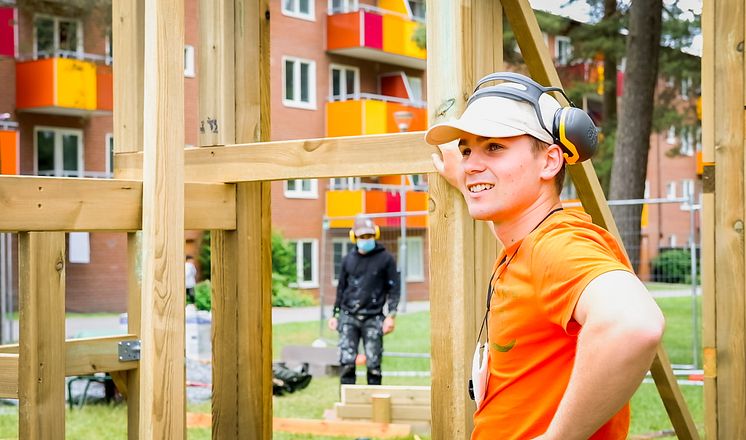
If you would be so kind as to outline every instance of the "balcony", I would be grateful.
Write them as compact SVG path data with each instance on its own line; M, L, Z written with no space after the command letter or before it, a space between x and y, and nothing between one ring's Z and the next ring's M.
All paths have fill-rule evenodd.
M49 58L16 62L16 106L18 111L75 116L86 116L99 113L109 113L113 110L112 73L110 66L99 64L89 60L55 56ZM91 59L97 56L86 56Z
M326 106L327 118L327 137L395 133L400 131L394 117L394 113L400 111L408 111L412 113L413 117L408 131L418 131L427 129L427 113L423 103L400 98L362 93L351 97L355 99L328 102Z
M330 218L329 227L334 228L351 228L354 221L353 217L359 214L390 213L399 213L401 209L400 193L396 191L397 187L392 185L393 191L388 191L375 189L339 190L326 192L326 216ZM427 211L428 201L428 193L420 191L406 191L406 212ZM380 227L400 227L400 216L374 218L375 223ZM407 217L406 222L408 228L425 228L427 224L427 215ZM333 219L336 217L344 217L344 219Z
M419 69L426 69L426 50L419 48L412 38L416 29L421 23L405 14L389 10L361 4L359 10L352 12L332 14L327 17L327 52L367 60Z
M18 165L18 138L17 125L16 123L0 122L0 174L9 175L14 175L19 174Z

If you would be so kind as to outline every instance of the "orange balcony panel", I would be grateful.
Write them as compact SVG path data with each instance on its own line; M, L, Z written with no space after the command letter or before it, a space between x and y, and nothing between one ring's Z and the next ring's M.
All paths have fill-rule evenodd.
M97 66L96 81L96 90L97 102L96 106L97 110L113 111L113 75L111 66L102 66Z
M422 192L408 191L406 194L406 208L407 212L423 211L428 212L428 192ZM417 216L407 217L407 227L412 228L423 228L427 227L427 223L428 215L423 215L421 216Z
M326 216L331 218L338 217L349 217L357 215L364 212L364 205L365 199L363 190L342 190L338 191L330 191L326 192ZM342 219L340 220L331 220L329 226L332 228L352 228L355 219Z
M697 175L702 175L703 173L704 164L703 159L703 152L699 150L696 154L696 169Z
M366 134L382 134L387 133L386 110L386 103L381 101L367 100L349 100L345 101L337 101L327 103L327 137L363 135Z
M387 105L387 115L386 117L387 133L395 133L399 131L398 126L394 117L394 113L400 111L406 111L411 112L413 116L408 131L419 131L427 129L427 112L425 108L419 108L398 103L390 102Z
M54 80L55 72L55 59L46 59L40 60L16 63L16 105L18 109L26 109L38 107L47 107L55 105L55 84Z
M331 50L355 47L360 46L360 12L352 12L350 13L338 14L330 15L327 19L327 49Z
M18 166L18 140L16 131L8 130L0 130L0 174L14 175L19 173Z

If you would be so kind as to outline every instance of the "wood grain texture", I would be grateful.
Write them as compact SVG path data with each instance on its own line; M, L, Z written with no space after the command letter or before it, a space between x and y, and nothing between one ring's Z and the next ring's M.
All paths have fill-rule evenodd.
M145 10L143 152L143 232L141 341L139 439L146 440L185 438L185 376L184 365L185 347L184 312L185 303L184 284L184 180L183 175L184 153L184 81L183 77L184 11L184 0L145 0Z
M449 185L434 173L430 178L430 216L429 220L431 319L434 324L431 329L432 371L432 428L433 438L463 439L469 437L472 430L472 416L476 406L469 399L466 387L472 352L480 322L484 312L486 284L498 249L496 240L482 222L475 223L469 215L460 192ZM481 76L502 69L502 18L499 2L475 0L464 2L434 2L428 5L428 108L430 125L458 116L462 111L475 83ZM466 60L459 64L452 60Z
M714 68L714 94L708 102L712 102L714 106L713 124L715 173L715 209L714 213L715 255L715 289L717 392L717 439L746 438L746 349L744 339L746 328L746 295L744 286L746 275L745 265L744 234L745 209L744 172L746 156L744 156L744 116L745 82L744 49L746 5L740 0L716 2L711 6L714 10L714 41L706 46L715 49L712 61Z
M503 7L533 78L542 84L561 87L559 77L546 47L537 22L528 0L502 0ZM698 438L698 434L694 426L693 420L676 381L669 362L663 347L659 346L656 352L656 358L651 369L655 381L677 435L681 438ZM585 211L591 215L593 222L607 229L621 242L621 238L590 160L579 164L567 166ZM568 104L562 96L556 96L562 105Z
M106 179L99 180L28 176L0 176L0 203L3 207L3 214L0 218L0 231L133 231L142 228L142 182L138 181ZM185 201L185 229L235 229L235 189L234 185L218 184L187 183L184 187Z
M18 377L19 411L19 437L25 439L40 439L59 438L65 431L65 265L65 235L58 232L19 233L19 366Z
M13 399L18 399L19 377L19 354L8 354L0 353L0 398Z
M144 0L112 0L112 40L113 52L120 62L113 63L113 82L114 110L113 114L114 132L114 153L142 151L143 130L144 45ZM117 158L115 154L115 163Z
M311 178L428 173L435 171L430 156L436 149L424 142L424 132L414 132L379 135L354 136L346 137L236 144L217 147L185 148L185 180L192 182L233 182ZM142 158L141 153L129 153L118 156L117 171L123 177L140 180ZM247 127L236 124L238 132L246 131Z
M142 300L141 296L142 286L141 280L142 250L142 232L136 232L127 234L127 260L128 282L128 332L140 338L141 329ZM128 440L137 440L139 432L140 409L139 405L141 388L139 362L137 368L127 372L127 405L128 413L127 424Z

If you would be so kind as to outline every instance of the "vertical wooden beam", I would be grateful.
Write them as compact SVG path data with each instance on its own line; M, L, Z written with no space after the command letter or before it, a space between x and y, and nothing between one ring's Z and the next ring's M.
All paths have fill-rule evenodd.
M113 65L114 77L114 177L118 178L117 153L141 151L143 142L144 56L144 0L114 0L112 4L113 51L118 61ZM130 334L140 335L141 299L140 257L142 241L142 233L129 233L127 237L128 303L128 330ZM140 368L125 372L127 385L128 435L129 440L137 440L139 433Z
M744 283L746 278L744 241L745 191L744 119L745 89L744 43L746 6L741 0L715 2L710 7L710 11L714 10L714 41L707 40L708 55L715 53L710 59L714 69L714 94L709 102L713 103L714 109L712 132L714 137L715 185L714 219L715 223L715 314L717 318L716 328L717 420L717 439L746 438L746 348L743 335L746 330L746 305Z
M266 439L272 437L272 409L271 262L271 233L270 182L238 183L236 208L237 222L236 269L238 273L237 296L238 415L238 438L253 439ZM236 101L235 130L237 142L270 141L269 12L269 0L235 0L235 81Z
M478 328L485 310L486 287L497 252L497 242L483 223L473 221L467 211L462 195L435 174L430 180L431 212L429 222L429 236L431 263L431 322L439 324L431 326L432 362L432 425L433 438L465 439L469 437L472 430L472 418L475 406L468 396L467 383ZM500 69L502 62L502 18L499 3L490 1L473 0L464 2L434 2L428 5L427 17L428 23L428 99L429 121L431 125L456 116L461 113L476 81L483 75Z
M184 124L184 84L183 80L184 0L145 0L144 21L144 63L143 172L143 231L141 340L142 344L140 378L141 386L139 439L185 439L185 343L184 312L185 303L184 284Z
M47 439L64 437L65 426L65 233L32 233L19 233L19 280L20 332L19 361L19 437L25 439Z
M700 255L702 283L702 308L703 322L702 339L703 343L704 401L705 438L717 438L717 334L715 278L716 269L715 262L715 199L714 176L711 172L715 170L715 131L714 109L715 105L715 2L703 2L701 22L703 39L703 52L701 60L702 77L701 82L702 116L702 141L703 145L702 160L707 171L703 174L701 220L700 234L701 238L701 250Z
M561 87L561 82L545 44L539 27L528 0L502 0L503 8L512 28L533 78L543 84ZM659 345L654 362L651 367L651 372L673 426L679 438L699 438L697 430L672 371L670 363L662 345ZM584 208L592 217L594 222L614 234L621 243L621 238L590 160L581 164L568 166L568 170L572 178ZM557 96L560 103L567 104L563 97Z

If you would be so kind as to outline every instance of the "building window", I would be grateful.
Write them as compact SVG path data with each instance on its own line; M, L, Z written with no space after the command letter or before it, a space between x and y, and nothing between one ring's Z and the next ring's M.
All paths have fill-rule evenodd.
M674 199L676 196L677 191L676 190L676 182L669 182L667 185L666 198Z
M682 197L688 199L692 196L694 195L694 181L690 179L685 179L681 181L682 185Z
M668 130L666 140L667 143L672 145L676 143L676 128L675 126L671 126Z
M195 51L193 46L189 45L184 45L184 77L195 78Z
M424 264L423 241L423 237L417 236L412 237L406 237L406 242L407 246L406 251L406 282L424 282Z
M361 180L359 177L348 177L344 178L330 178L329 189L332 190L354 190L359 188Z
M422 96L423 96L422 78L417 77L413 77L407 76L407 79L409 87L410 95L410 99L415 102L423 102Z
M283 57L283 105L290 107L294 107L308 109L316 109L315 94L315 62L296 58Z
M358 4L357 0L329 0L328 5L328 10L329 14L345 13L355 11L358 9Z
M113 134L109 133L105 137L105 142L106 164L106 172L108 177L113 177L114 153L114 141Z
M408 5L410 10L411 16L417 19L424 20L426 19L426 7L425 0L408 0Z
M673 234L669 236L669 247L674 248L677 246L677 238L675 234Z
M679 139L680 139L680 154L687 156L693 156L696 148L693 130L689 127L685 126L681 128Z
M312 21L315 19L314 14L314 0L282 0L282 13L288 16Z
M650 182L647 180L645 180L644 193L643 198L647 199L650 198Z
M356 246L346 238L336 238L332 240L332 246L333 282L335 286L338 282L341 270L343 258Z
M82 26L79 20L42 15L37 15L34 19L34 53L35 57L49 57L53 56L72 57L77 57L83 50L83 44Z
M565 36L555 36L555 56L557 64L563 66L569 64L572 58L573 50L570 38Z
M317 179L292 179L285 181L284 195L288 198L317 199L318 197L318 193L317 189L318 183Z
M113 40L112 33L111 29L106 33L105 44L105 65L111 65L113 60Z
M318 241L314 239L303 239L299 240L292 240L291 243L295 246L296 254L296 263L297 287L304 288L313 288L318 287Z
M331 64L330 69L330 90L331 92L330 101L343 101L349 99L357 99L360 92L359 87L359 69L354 67Z
M83 134L81 130L40 127L36 127L34 139L35 143L35 162L37 175L48 176L79 177L83 175Z

